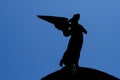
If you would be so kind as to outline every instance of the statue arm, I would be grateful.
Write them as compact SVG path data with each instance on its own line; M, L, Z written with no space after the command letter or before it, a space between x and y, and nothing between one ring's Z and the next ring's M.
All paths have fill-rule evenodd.
M81 28L83 33L87 34L87 30L81 25L79 25Z

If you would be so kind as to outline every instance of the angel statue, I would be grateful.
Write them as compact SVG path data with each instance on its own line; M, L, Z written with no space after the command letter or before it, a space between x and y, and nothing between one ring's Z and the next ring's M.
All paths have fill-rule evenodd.
M62 66L64 65L65 66L61 69L54 72L50 74L49 74L41 79L42 80L120 80L120 79L117 78L104 72L94 69L90 68L83 67L79 67L78 62L79 62L81 47L82 49L83 39L83 33L86 34L87 34L87 32L85 28L80 24L78 24L78 21L80 17L80 14L74 14L72 18L70 19L63 17L50 16L38 15L39 18L49 22L53 24L54 24L54 25L57 29L62 31L64 36L66 37L70 36L70 38L66 51L65 51L63 56L61 60L60 61L59 65Z
M56 28L62 31L64 36L66 37L71 36L69 42L68 46L61 60L60 61L59 65L62 66L63 66L63 64L66 66L71 66L76 65L74 66L79 66L78 63L80 55L81 47L82 49L83 39L83 33L87 34L87 32L85 28L80 24L78 24L78 21L80 17L80 14L74 14L74 16L69 20L68 18L62 17L50 16L46 16L38 15L38 17L47 21L55 25Z

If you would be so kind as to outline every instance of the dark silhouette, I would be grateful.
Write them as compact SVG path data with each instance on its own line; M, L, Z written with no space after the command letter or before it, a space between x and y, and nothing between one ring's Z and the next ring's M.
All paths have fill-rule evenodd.
M80 52L82 47L83 41L83 33L87 34L87 32L83 27L82 25L78 24L78 21L80 17L80 14L75 14L69 21L68 18L63 17L49 16L42 16L38 15L38 17L47 21L55 25L56 28L62 31L64 36L69 37L67 36L71 36L70 41L69 39L69 43L67 49L64 54L62 60L60 61L60 65L61 67L63 63L65 66L71 66L75 65L78 66L79 56L80 58Z
M70 22L68 29L67 33L68 31L70 36L71 34L71 37L69 41L69 43L67 49L64 54L62 60L60 61L60 65L61 67L63 63L65 66L74 66L72 65L78 66L79 56L80 58L80 52L82 47L83 41L83 33L87 34L87 32L83 27L82 25L78 24L78 19L79 21L80 15L79 14L75 14L69 22Z
M104 72L97 70L83 67L79 67L78 63L83 42L83 33L87 34L87 32L83 26L79 24L78 23L79 17L80 19L80 14L75 14L69 21L69 19L64 17L48 16L38 15L38 17L51 23L54 24L57 29L62 31L64 36L66 37L71 36L69 42L68 46L59 64L61 67L64 63L65 66L62 69L52 73L48 75L41 79L42 80L120 80L120 79L117 78Z
M89 68L81 67L77 68L77 73L76 74L72 71L72 67L63 67L62 69L54 72L42 78L41 80L120 80L120 79L117 78L104 72L97 70Z
M62 17L51 16L37 15L37 17L38 17L53 24L54 24L54 25L57 29L62 31L65 36L69 36L68 29L69 25L69 21L68 18Z

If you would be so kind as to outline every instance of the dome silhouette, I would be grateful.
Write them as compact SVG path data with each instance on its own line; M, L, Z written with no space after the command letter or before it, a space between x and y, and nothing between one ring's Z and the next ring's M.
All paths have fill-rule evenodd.
M40 80L120 80L120 79L117 78L111 75L101 71L94 69L85 67L81 67L77 68L77 72L75 73L74 71L70 71L73 69L71 68L63 67L65 68L63 68L60 70L54 72L50 74L49 74Z

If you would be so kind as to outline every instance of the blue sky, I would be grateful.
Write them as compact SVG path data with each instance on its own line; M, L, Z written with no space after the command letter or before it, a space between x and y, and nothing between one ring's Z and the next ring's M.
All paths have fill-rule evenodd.
M46 75L59 69L60 69L59 65L58 64L67 46L68 41L70 37L67 38L62 35L62 32L55 29L53 25L37 18L36 15L45 15L60 16L64 16L70 18L76 13L80 13L81 14L81 18L78 23L82 24L87 30L88 34L84 36L84 42L83 47L81 53L81 58L79 62L80 66L93 68L104 71L115 76L120 78L120 43L120 23L119 25L120 17L120 1L118 0L96 0L72 0L74 1L66 0L2 0L0 3L0 57L0 80L38 80Z

